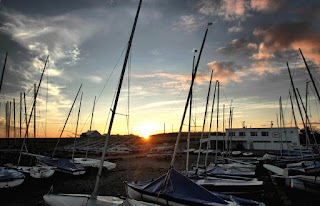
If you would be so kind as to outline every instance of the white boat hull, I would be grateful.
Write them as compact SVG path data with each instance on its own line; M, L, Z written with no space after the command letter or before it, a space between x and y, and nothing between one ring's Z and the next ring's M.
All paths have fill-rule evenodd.
M90 199L90 195L84 194L47 194L43 196L43 198L46 204L50 206L115 206L122 205L125 201L130 204L126 204L124 205L141 206L159 206L159 205L151 203L139 201L131 199L128 199L124 200L117 197L109 196L97 196L97 199Z
M101 160L90 158L74 158L72 163L79 164L84 167L94 167L98 168L100 165ZM116 164L108 161L104 161L103 166L103 167L109 169L107 170L111 170L115 168L116 166Z
M110 196L98 196L96 200L90 199L90 195L84 194L47 194L43 196L43 198L46 204L50 206L77 206L100 205L115 206L119 205L123 203L123 200L119 198Z
M18 179L16 180L2 182L0 182L0 188L9 188L17 186L23 183L24 181L24 179Z

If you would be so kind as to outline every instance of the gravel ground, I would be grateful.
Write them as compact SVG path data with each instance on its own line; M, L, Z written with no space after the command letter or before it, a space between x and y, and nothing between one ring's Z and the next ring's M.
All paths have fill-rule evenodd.
M78 176L74 176L67 174L56 172L52 177L45 179L35 179L28 176L22 185L13 188L0 190L0 205L11 206L24 206L45 205L41 197L48 192L52 185L54 193L72 193L89 194L92 192L97 172L97 169L89 169L84 175ZM142 156L128 156L124 157L117 157L110 161L117 163L117 167L112 171L104 170L102 176L98 195L125 196L125 192L124 181L146 180L158 177L166 173L169 167L170 159L159 159ZM263 190L261 193L240 195L238 196L249 198L263 202L267 205L303 205L307 206L319 205L320 198L316 196L298 191L291 190L285 187L280 186L273 183L268 172L260 165L257 169L257 178L264 181ZM179 170L183 170L185 165L185 156L176 158L175 169ZM191 162L195 162L196 156L191 154Z

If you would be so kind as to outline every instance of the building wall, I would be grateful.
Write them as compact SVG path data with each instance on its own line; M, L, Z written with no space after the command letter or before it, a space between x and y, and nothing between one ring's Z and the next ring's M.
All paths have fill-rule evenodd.
M299 137L298 128L294 127L288 128L244 128L226 129L226 137L221 136L215 137L217 136L210 136L209 141L210 139L211 145L214 145L216 140L224 142L227 148L231 137L232 141L232 148L235 149L238 144L242 144L245 149L264 150L274 150L287 149L287 145L300 145ZM203 142L207 142L208 138L203 140Z

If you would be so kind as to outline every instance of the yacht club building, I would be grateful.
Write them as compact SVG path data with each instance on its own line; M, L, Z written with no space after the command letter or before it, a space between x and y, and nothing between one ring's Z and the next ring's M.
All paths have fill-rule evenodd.
M228 145L230 145L230 139L231 141L231 145L232 149L235 149L241 147L244 149L253 150L280 150L281 148L285 150L289 146L300 146L299 136L299 132L297 127L288 127L286 128L238 128L226 129L225 136L216 136L212 135L208 138L202 140L203 143L210 141L211 148L215 148L215 143L217 139L218 143L218 148L222 149L223 144L226 146L223 148L228 148Z

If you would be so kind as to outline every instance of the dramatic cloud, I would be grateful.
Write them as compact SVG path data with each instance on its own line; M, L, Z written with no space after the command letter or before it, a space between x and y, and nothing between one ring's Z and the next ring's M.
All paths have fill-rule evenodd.
M243 72L245 68L241 66L237 65L233 62L218 62L214 61L207 64L210 69L213 70L215 79L217 79L221 82L228 82L230 81L241 82L241 76L245 75L244 74Z
M250 57L255 60L269 60L274 58L274 55L268 51L269 50L265 48L264 43L261 43L259 46L259 52L255 54L254 54Z
M50 57L51 67L55 68L57 63L70 64L76 63L80 55L80 50L78 47L83 41L99 30L99 26L96 24L71 15L67 15L46 17L36 17L28 16L12 11L8 12L4 11L0 13L0 14L5 20L5 21L0 28L0 31L10 36L14 40L34 54L38 58L45 58L48 54ZM39 62L36 58L31 66L37 66ZM82 26L86 24L86 28Z
M263 50L262 54L264 51L272 52L292 50L298 50L300 47L304 53L306 57L313 61L320 66L320 31L312 27L312 25L306 22L290 22L277 25L266 29L258 28L254 30L254 35L263 39L263 43L261 44L259 50ZM252 58L260 59L259 58L264 56L261 54Z
M251 72L258 74L260 77L266 73L270 73L277 74L279 73L279 70L275 68L272 67L270 63L271 62L265 61L255 61L257 62L253 62L251 66Z
M251 4L250 4L252 9L259 11L268 12L274 11L280 8L285 4L286 0L251 0Z

